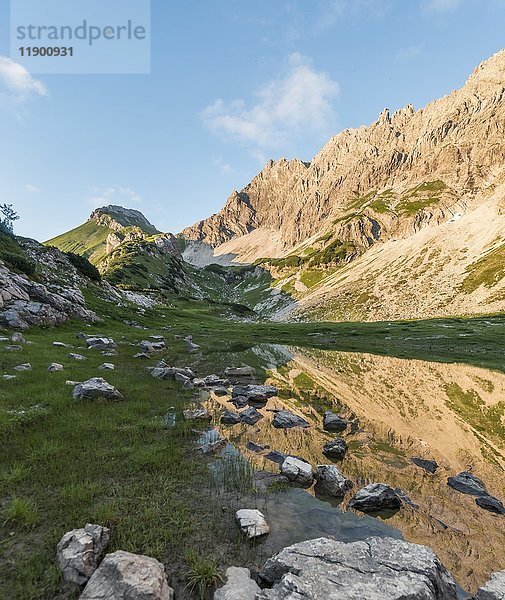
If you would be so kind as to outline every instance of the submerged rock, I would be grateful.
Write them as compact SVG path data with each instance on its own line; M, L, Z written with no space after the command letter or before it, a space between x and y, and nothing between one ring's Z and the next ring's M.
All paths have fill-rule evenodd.
M265 458L277 464L282 465L282 464L288 455L285 454L276 450L272 450L267 455L266 453Z
M322 451L324 455L337 460L340 460L344 458L348 450L347 442L341 438L338 437L333 440L325 444Z
M364 512L371 512L389 509L399 509L401 506L401 500L397 493L390 486L380 483L372 483L364 487L357 492L349 502L349 507Z
M452 488L462 493L478 496L485 496L489 495L482 480L468 471L464 471L456 475L447 479L447 484Z
M324 493L337 497L343 497L353 486L353 482L345 477L335 465L317 465L315 477L317 484L317 488Z
M287 456L284 460L281 466L281 474L287 477L291 481L299 484L303 486L307 486L312 484L313 478L312 466L304 460L291 456Z
M423 459L418 457L414 457L410 459L412 463L422 468L428 472L433 474L437 470L438 466L437 462L433 460L427 459Z
M304 427L302 428L310 427L310 424L303 418L287 410L280 410L276 412L272 423L275 428L281 429L285 429L297 427Z
M124 399L123 395L113 386L104 380L103 378L96 377L75 385L73 392L73 398L87 400L101 397L106 399L115 400L120 400Z
M241 509L236 512L236 518L238 525L242 532L246 535L248 539L251 539L265 535L269 533L270 529L263 514L258 509Z
M65 580L81 585L87 582L97 568L99 561L102 557L108 544L110 536L110 530L99 525L90 524L86 524L84 528L72 530L64 534L57 546L57 561Z
M298 543L286 548L268 560L260 571L260 577L273 589L265 589L256 596L256 600L291 600L305 598L314 600L456 600L456 584L432 550L426 547L391 538L372 537L362 541L345 543L326 538L321 538Z
M505 508L502 502L496 498L492 496L488 495L489 496L481 496L476 498L475 501L478 506L486 510L499 514L505 514Z
M347 421L331 411L325 411L323 419L323 429L329 432L340 432L344 431L347 427Z
M226 575L227 581L225 585L214 592L214 600L255 600L256 596L261 590L257 583L251 578L249 568L229 567L226 571Z
M483 586L479 588L475 596L475 600L505 600L505 570L503 570L498 572L492 573L488 581Z
M79 600L119 600L123 599L148 600L174 600L174 591L168 584L163 565L153 558L122 551L118 551L106 556L85 587Z

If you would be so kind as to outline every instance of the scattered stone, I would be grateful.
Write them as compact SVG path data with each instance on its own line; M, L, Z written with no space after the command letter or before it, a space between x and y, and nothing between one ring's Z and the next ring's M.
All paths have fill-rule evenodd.
M246 448L257 453L259 453L270 447L267 445L263 446L256 443L252 441L248 441L246 444Z
M5 343L10 341L10 338L6 337L0 337L0 343Z
M5 374L7 375L3 375L3 379L7 381L16 379L16 377L17 376L13 375Z
M200 407L201 408L189 409L183 411L184 418L187 420L205 420L210 421L211 417L210 413L204 408Z
M349 507L364 512L371 512L380 511L388 509L399 509L401 506L401 501L399 496L390 486L380 483L372 483L364 487L357 492L349 502Z
M268 385L258 385L250 384L243 386L234 386L232 392L232 397L234 398L238 396L245 396L248 402L264 403L270 398L277 395L278 391L276 387Z
M117 356L118 354L118 352L116 351L102 351L101 354L103 356Z
M482 480L468 471L464 471L456 475L447 479L447 484L452 488L462 493L477 496L484 496L489 495Z
M274 450L265 455L265 458L277 464L282 465L284 461L288 455L285 454L281 452Z
M254 375L255 371L253 367L249 366L244 366L240 367L228 367L224 369L224 375L228 377L249 377Z
M239 413L232 411L225 411L221 417L220 422L223 424L228 424L233 425L241 422L241 416Z
M301 427L305 428L311 425L303 418L287 410L278 410L275 415L272 423L275 428L281 429L285 429L297 427Z
M54 341L53 344L54 347L70 348L74 347L72 345L57 341Z
M144 352L139 352L133 356L133 358L140 359L146 359L150 358L149 355Z
M25 363L15 366L13 369L16 371L31 371L32 369L32 367L30 363Z
M9 345L5 347L6 352L7 351L22 351L22 347L18 345Z
M237 396L233 398L229 401L237 408L242 408L248 405L248 401L247 397L243 396Z
M226 571L226 575L227 581L225 585L214 592L214 600L255 600L256 594L260 592L261 590L257 583L251 578L249 568L229 567Z
M184 384L185 383L192 380L189 377L182 373L178 372L174 372L174 377L175 381L179 382Z
M438 465L436 461L428 459L423 459L418 457L414 457L410 459L412 463L422 468L426 471L430 473L434 474L438 467Z
M344 497L347 492L353 487L353 482L345 477L336 466L330 465L318 465L316 468L315 478L317 482L317 489L332 496L339 497Z
M236 512L236 519L239 527L249 540L268 534L270 529L263 514L258 509L241 509Z
M106 555L99 567L94 573L82 593L79 600L116 600L125 599L148 600L173 600L175 591L168 585L163 564L152 558L123 551L118 551L111 554Z
M204 454L212 454L220 451L225 448L228 443L228 439L222 437L214 441L205 443L197 448Z
M325 444L322 451L324 455L337 460L342 460L345 456L348 450L347 443L342 438L336 437L335 439Z
M259 420L263 418L263 415L257 410L253 407L250 407L240 412L241 421L249 425L255 425Z
M297 598L343 600L457 600L456 584L432 550L426 547L391 538L370 537L366 540L346 543L326 538L310 540L289 546L268 560L260 571L260 576L271 588L256 594L256 600L293 600Z
M151 376L160 379L174 379L175 375L175 369L168 367L156 367L150 370Z
M57 546L57 560L63 576L66 581L73 582L79 585L86 583L90 578L97 568L98 564L104 553L109 541L110 535L110 530L99 525L86 524L84 528L72 530L64 534Z
M225 387L229 385L229 380L225 379L222 378L214 374L212 374L203 378L204 384L209 387L212 387L216 386Z
M84 361L88 359L84 356L80 354L76 353L69 353L68 356L70 358L75 359L73 360Z
M489 496L481 496L476 498L475 501L478 506L486 510L499 514L505 514L505 508L502 502L496 498L492 496L488 495Z
M219 397L223 397L229 395L228 389L224 387L217 387L212 390L215 395Z
M331 411L325 411L323 419L323 429L329 432L340 432L344 431L347 427L347 421Z
M26 344L26 340L22 334L18 332L14 332L10 337L10 341L15 344Z
M101 337L86 337L85 340L88 347L94 349L104 351L116 350L117 346L113 339L105 336Z
M65 385L69 386L73 386L74 387L79 384L79 382L70 380L67 380L65 383Z
M160 335L150 335L149 338L154 340L157 341L165 341L165 340L164 336Z
M63 365L59 363L53 363L48 367L48 371L50 372L54 372L63 371L64 369Z
M192 342L192 335L188 335L184 337L185 346L188 352L193 353L197 352L201 349L199 345Z
M97 368L100 370L115 370L115 365L111 363L104 363Z
M312 466L304 460L291 456L287 456L284 460L281 466L281 474L288 478L291 481L303 485L311 485L313 480Z
M103 378L95 377L76 385L73 391L73 398L87 400L101 397L106 399L115 400L115 401L124 399L123 395L113 386L107 382Z
M489 579L483 586L479 588L475 596L475 600L505 600L505 569L491 574Z
M183 383L182 389L185 390L193 390L195 386L194 385L192 381L188 379L188 380Z
M166 349L166 345L165 341L153 342L147 340L142 340L139 344L142 353L150 354L156 352L160 352Z

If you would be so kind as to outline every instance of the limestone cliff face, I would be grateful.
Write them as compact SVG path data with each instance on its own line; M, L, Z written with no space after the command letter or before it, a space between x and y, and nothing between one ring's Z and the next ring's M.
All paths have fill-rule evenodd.
M286 251L314 235L332 228L343 239L348 238L365 248L381 239L409 235L428 225L441 223L476 200L480 190L492 184L493 180L505 167L505 51L501 51L477 67L463 87L417 111L410 105L391 114L387 109L369 126L345 130L331 139L309 164L296 159L272 161L240 192L234 192L219 213L182 231L187 240L205 242L215 247L257 229L278 231ZM420 197L416 190L427 192Z

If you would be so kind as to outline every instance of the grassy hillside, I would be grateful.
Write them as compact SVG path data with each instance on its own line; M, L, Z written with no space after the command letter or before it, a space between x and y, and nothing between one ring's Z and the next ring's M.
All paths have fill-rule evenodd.
M89 261L97 267L106 255L106 241L107 237L113 230L100 225L93 221L87 221L87 222L67 232L45 242L46 245L54 246L65 252L72 252L86 257Z

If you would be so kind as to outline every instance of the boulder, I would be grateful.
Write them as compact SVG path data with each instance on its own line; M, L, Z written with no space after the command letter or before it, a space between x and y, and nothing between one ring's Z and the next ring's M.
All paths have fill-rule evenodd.
M140 359L146 359L150 358L148 354L144 352L139 352L134 355L133 358Z
M344 497L347 492L353 487L353 482L345 477L335 465L318 465L316 468L315 478L317 482L317 489L329 495L337 497Z
M287 457L288 455L285 454L276 450L272 450L272 451L265 455L265 459L267 459L277 464L282 465L284 461Z
M401 500L397 493L390 486L380 483L371 483L359 490L349 502L349 507L364 512L369 512L380 511L388 509L399 509L401 506Z
M68 356L70 358L75 359L73 360L84 361L88 359L84 356L80 354L76 353L69 353Z
M218 376L214 374L206 375L203 379L204 385L208 387L213 387L217 386L222 387L220 386L225 387L229 385L229 380Z
M66 382L65 380L65 385L74 387L74 386L78 385L79 382L78 381L68 380Z
M63 371L64 369L63 365L59 363L52 363L48 368L47 370L50 372L54 372Z
M348 446L344 439L337 437L324 445L322 452L325 456L338 460L342 460L345 456L348 450Z
M253 376L255 372L254 368L250 366L234 367L229 367L225 368L224 373L225 377L249 377Z
M54 347L70 348L74 347L70 344L67 344L62 342L56 341L54 341L53 344Z
M242 408L248 405L248 401L247 397L243 396L235 396L237 397L233 397L230 401L236 408Z
M16 379L16 376L14 375L5 374L4 376L3 374L3 379L7 381Z
M468 471L464 471L456 475L447 479L447 484L452 488L462 493L477 496L484 496L489 495L482 480Z
M103 555L108 544L110 536L110 530L99 525L90 524L86 524L84 528L72 530L64 534L57 546L57 561L62 573L63 577L66 581L73 582L79 585L86 583L95 571L99 562Z
M115 370L115 365L111 363L104 363L97 368L100 370Z
M229 393L227 388L223 387L217 387L212 390L212 391L216 396L221 397L227 396Z
M253 407L249 407L239 413L242 422L247 424L252 425L256 424L259 420L263 418L263 415L257 410Z
M486 510L499 514L505 514L505 508L502 502L496 498L492 496L488 495L489 496L481 496L476 498L475 501L478 506Z
M256 538L268 534L270 529L263 514L258 509L241 509L236 512L236 520L241 531L245 534L248 539Z
M160 352L166 349L166 343L163 341L154 342L147 340L142 340L139 344L142 353L150 354L156 352Z
M288 478L291 481L299 484L303 486L307 486L312 484L313 478L312 466L304 460L291 456L287 456L284 460L280 468L281 474Z
M210 421L211 417L210 413L203 407L192 409L187 409L183 411L184 418L187 420L205 420Z
M278 410L275 415L272 423L275 428L282 429L287 429L297 427L301 427L305 428L311 425L303 418L287 410Z
M152 369L151 368L150 373L152 377L160 379L174 379L175 375L175 370L170 367L156 367Z
M329 432L340 432L344 431L347 427L347 421L331 411L325 411L323 419L323 429Z
M272 588L263 590L256 596L256 600L295 600L295 598L341 600L457 600L456 584L432 550L426 547L396 539L372 537L362 541L346 543L326 538L320 538L299 543L286 548L268 560L260 571L260 577Z
M77 400L86 400L98 398L103 398L116 401L124 399L123 395L113 386L107 382L103 378L95 377L75 385L73 392L73 398Z
M256 594L260 592L261 590L257 583L251 578L249 568L229 567L226 571L226 576L227 580L225 585L214 592L214 600L255 600Z
M232 424L230 425L236 424L241 422L241 416L239 413L232 411L225 411L221 417L220 422L223 424Z
M113 339L108 337L86 337L85 340L88 347L94 349L104 351L116 350L117 346Z
M22 351L22 346L18 345L9 345L4 347L5 350L11 352Z
M173 600L174 592L167 582L164 566L156 560L146 556L133 554L123 551L118 551L106 556L85 587L79 600L123 600L127 599L144 600Z
M21 371L19 372L26 371L31 371L32 369L32 367L30 363L26 363L15 366L13 369L16 371Z
M438 466L437 462L433 460L427 459L423 459L418 457L414 457L410 459L412 463L422 468L426 471L433 474L437 470Z
M483 586L479 588L475 596L475 600L505 600L505 570L503 570L498 572L492 573L488 581Z
M11 335L10 339L12 343L17 344L25 344L26 340L23 335L19 332L15 332Z
M245 396L249 402L265 403L269 398L277 395L278 391L276 387L268 385L258 385L250 384L243 386L234 386L232 392L232 397L234 398L238 396Z

